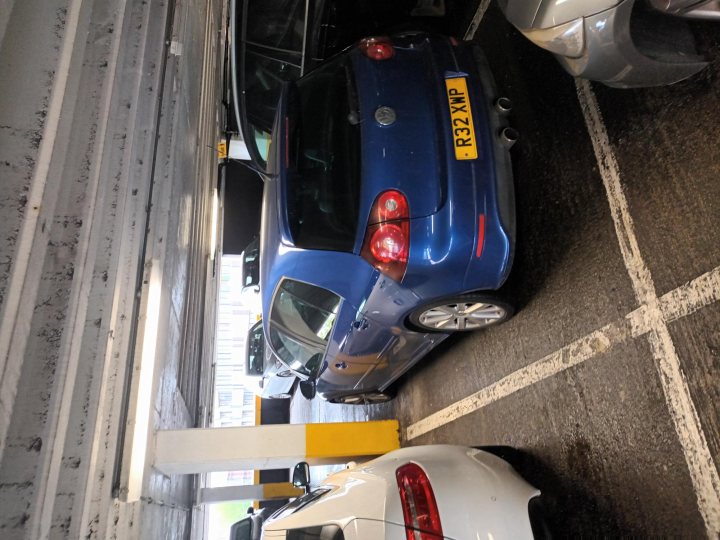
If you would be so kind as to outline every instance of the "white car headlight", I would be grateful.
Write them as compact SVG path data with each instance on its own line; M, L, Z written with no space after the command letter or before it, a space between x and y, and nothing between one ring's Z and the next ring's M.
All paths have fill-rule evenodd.
M571 58L575 58L581 56L584 48L584 21L582 17L574 20L551 28L541 29L522 30L523 34L529 39L537 45L553 53Z

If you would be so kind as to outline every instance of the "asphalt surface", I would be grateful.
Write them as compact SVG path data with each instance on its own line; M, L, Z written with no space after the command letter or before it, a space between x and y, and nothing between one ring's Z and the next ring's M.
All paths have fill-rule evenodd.
M671 87L620 91L592 83L588 89L597 101L607 135L627 213L618 218L607 192L607 159L597 159L575 81L550 56L521 37L491 5L475 36L488 56L502 93L514 101L512 122L522 135L513 151L518 217L518 241L514 270L505 291L518 305L518 314L503 326L446 340L400 381L397 398L390 404L352 407L305 401L299 394L292 399L292 422L355 420L396 417L401 421L403 444L451 443L473 445L508 445L520 450L513 463L526 478L543 491L548 519L557 537L630 535L704 537L717 526L719 486L715 481L720 455L720 305L717 301L720 229L720 24L692 22L699 50L712 61L706 71ZM451 22L457 36L463 36L477 5L455 3ZM428 417L460 401L461 406L427 424ZM635 245L621 232L629 225Z

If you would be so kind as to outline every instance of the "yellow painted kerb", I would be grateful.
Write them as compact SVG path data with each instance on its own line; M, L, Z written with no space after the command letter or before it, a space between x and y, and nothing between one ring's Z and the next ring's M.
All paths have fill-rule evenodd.
M399 424L397 420L385 420L381 421L336 423L306 424L306 456L310 458L370 456L381 455L400 447L399 432Z
M258 426L262 424L262 398L256 394L255 399L255 425Z

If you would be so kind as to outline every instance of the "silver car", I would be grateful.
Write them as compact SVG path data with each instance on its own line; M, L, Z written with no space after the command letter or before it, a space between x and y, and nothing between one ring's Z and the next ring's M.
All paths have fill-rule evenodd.
M564 68L572 75L601 82L609 86L625 88L668 85L690 77L705 67L707 63L695 50L694 40L685 18L700 18L720 20L720 0L499 0L500 6L508 20L531 41L554 54Z

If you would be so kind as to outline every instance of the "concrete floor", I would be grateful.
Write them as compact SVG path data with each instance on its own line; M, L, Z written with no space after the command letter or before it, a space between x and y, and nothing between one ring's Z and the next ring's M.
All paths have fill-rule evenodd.
M317 421L395 417L400 419L404 444L451 443L472 445L507 444L523 451L515 466L545 494L550 523L558 536L716 536L720 530L720 483L716 482L720 453L720 384L720 183L720 35L718 24L692 23L700 48L712 65L692 79L670 87L639 90L615 90L596 84L577 84L549 55L522 38L491 6L474 38L484 46L502 91L514 101L513 123L522 136L514 151L519 232L516 259L507 291L520 307L516 317L501 327L449 339L402 379L395 402L379 406L346 407L293 397L292 421ZM477 6L458 6L456 35L462 35ZM595 99L605 124L589 124L579 103L591 111ZM598 143L605 129L610 145Z

